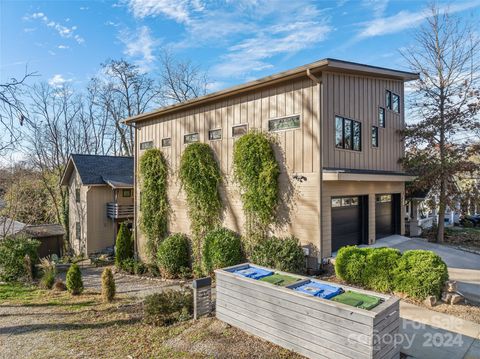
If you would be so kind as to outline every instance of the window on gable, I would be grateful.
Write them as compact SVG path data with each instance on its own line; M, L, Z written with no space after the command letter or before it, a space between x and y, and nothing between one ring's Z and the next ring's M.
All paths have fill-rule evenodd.
M379 107L378 120L378 125L381 127L385 128L385 108L381 107Z
M211 129L213 130L209 130L208 136L210 141L217 140L221 140L222 138L222 129Z
M337 148L346 149L357 151L361 151L361 124L360 122L348 119L336 115L335 124L335 145Z
M78 187L76 190L75 188L75 197L76 203L80 203L81 199L80 190Z
M379 145L379 138L378 127L374 126L372 126L372 131L371 136L372 146L374 147L378 147Z
M199 140L199 134L197 133L190 133L192 134L188 134L184 135L184 144L188 144L196 142L200 141Z

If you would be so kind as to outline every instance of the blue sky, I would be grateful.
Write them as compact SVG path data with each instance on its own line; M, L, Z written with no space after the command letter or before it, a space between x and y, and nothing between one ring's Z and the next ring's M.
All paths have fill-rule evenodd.
M100 64L109 58L125 58L136 63L145 71L155 72L158 67L158 57L163 49L169 49L177 58L190 59L208 72L211 90L215 90L328 57L400 69L405 69L404 63L397 50L412 43L412 32L425 18L427 2L421 1L355 0L321 1L297 0L270 1L256 0L189 0L47 1L22 1L0 0L0 80L21 75L27 66L30 71L37 71L43 80L58 85L67 82L77 86L85 85L91 76L96 74ZM480 0L450 2L450 10L466 18L472 16L478 20Z

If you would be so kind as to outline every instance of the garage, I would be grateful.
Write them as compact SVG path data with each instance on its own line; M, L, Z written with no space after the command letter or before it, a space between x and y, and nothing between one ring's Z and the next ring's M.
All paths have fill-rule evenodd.
M332 251L336 251L343 246L352 245L364 244L367 237L366 231L368 222L368 212L366 196L355 196L353 197L333 197L331 201L332 227Z
M380 194L376 195L375 216L376 239L377 239L389 236L393 234L399 233L400 209L399 207L400 203L400 194Z

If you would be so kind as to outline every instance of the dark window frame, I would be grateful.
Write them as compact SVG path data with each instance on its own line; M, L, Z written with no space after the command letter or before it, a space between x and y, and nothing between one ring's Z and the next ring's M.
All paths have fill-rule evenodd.
M153 141L145 141L140 143L140 150L146 150L152 148L153 148Z
M81 223L79 222L75 222L75 233L76 237L74 238L78 239L81 239Z
M352 207L356 207L360 205L359 196L334 196L336 197L331 197L331 208L339 208ZM339 201L339 204L334 204L334 202L336 203L336 201Z
M377 126L372 126L371 139L372 147L377 148L379 147L379 127Z
M380 106L378 112L378 127L386 128L386 112L385 108Z
M184 144L187 145L193 143L199 142L200 141L199 134L198 132L191 132L193 133L184 134ZM190 136L197 136L197 140L187 141L187 138L190 138Z
M80 188L76 188L75 191L75 199L76 203L80 203L81 201L81 193Z
M301 127L301 115L299 114L295 114L293 115L285 116L274 118L269 119L267 124L269 133L270 132L278 132L292 130L300 129ZM298 121L298 126L294 126L285 128L276 129L272 128L271 123L277 122L280 121L290 121L288 120L297 121Z
M240 137L247 133L248 133L248 124L244 123L245 124L240 124L232 126L232 137ZM236 134L234 132L236 128L242 128L244 127L245 129L245 133L241 134L234 135Z
M357 121L341 116L335 115L335 148L338 149L348 150L358 152L362 152L362 126L361 122ZM339 119L342 123L341 143L339 143L338 138L337 125ZM358 130L358 136L356 136L356 130ZM346 128L348 133L346 136Z
M209 141L218 141L223 139L223 135L222 128L213 128L215 129L210 129L208 132L208 137ZM212 138L210 134L214 132L219 132L220 134L220 138Z
M130 189L122 189L122 197L126 198L130 198L132 195L132 190ZM128 195L125 195L125 193L128 193Z
M392 91L388 90L386 90L385 95L385 104L387 109L391 111L396 113L400 113L401 111L400 99L400 95L397 94ZM394 103L394 97L398 99L397 100L398 108L394 109L393 105Z
M166 138L162 138L161 142L161 146L164 147L171 147L171 137L164 137ZM166 143L167 142L169 143Z

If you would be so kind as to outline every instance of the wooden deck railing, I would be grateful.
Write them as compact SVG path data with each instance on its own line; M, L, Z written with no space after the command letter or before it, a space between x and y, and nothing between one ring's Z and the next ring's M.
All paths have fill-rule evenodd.
M116 219L129 218L133 218L134 214L134 205L123 205L116 203L107 203L107 215L109 218Z

